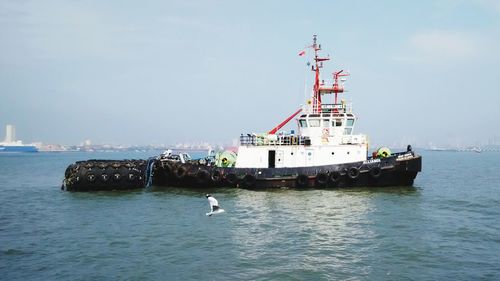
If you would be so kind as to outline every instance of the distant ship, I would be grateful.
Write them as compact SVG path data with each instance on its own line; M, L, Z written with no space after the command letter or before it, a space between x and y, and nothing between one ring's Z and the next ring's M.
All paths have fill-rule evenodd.
M7 125L6 128L6 136L4 141L0 143L0 153L3 152L38 152L38 148L36 146L32 145L27 145L23 144L21 140L16 140L15 135L15 127L12 125Z

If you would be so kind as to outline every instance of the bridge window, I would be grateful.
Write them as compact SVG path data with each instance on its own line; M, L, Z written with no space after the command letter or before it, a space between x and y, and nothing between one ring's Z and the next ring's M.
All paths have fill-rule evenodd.
M352 128L345 128L344 130L344 134L347 135L351 135L352 133Z
M342 125L342 119L334 119L336 120L332 120L332 126L337 127L343 126Z
M323 119L323 127L324 127L328 128L329 126L329 119Z
M307 127L307 123L305 119L300 119L299 121L300 127Z
M320 120L318 119L310 119L309 122L309 126L312 127L319 127L320 125Z
M354 119L347 119L347 121L346 126L351 127L352 127L354 123Z

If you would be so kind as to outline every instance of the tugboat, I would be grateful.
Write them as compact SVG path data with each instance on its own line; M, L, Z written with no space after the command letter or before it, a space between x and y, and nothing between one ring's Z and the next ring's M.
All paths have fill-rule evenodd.
M148 162L142 161L142 167L134 167L133 172L145 173L141 178L144 185L187 187L238 187L252 189L258 189L282 187L299 188L339 188L348 187L411 186L417 174L421 169L421 156L417 155L409 144L406 151L394 153L384 146L370 155L367 135L353 133L357 118L352 110L352 106L343 99L339 99L339 95L344 93L344 80L350 74L342 70L331 73L333 82L329 84L320 78L320 70L329 58L320 56L321 47L315 34L310 48L314 51L314 62L311 69L314 73L314 84L311 97L305 104L280 124L266 133L258 134L241 134L237 152L225 151L214 153L203 159L192 160L187 157L188 161L180 161L174 154L162 155ZM90 171L92 183L88 179L89 170L79 168L90 166L84 161L70 165L66 172L64 188L68 190L81 190L96 189L96 179L101 178L103 173L109 178L106 170L98 171ZM296 117L298 130L287 132L280 131L288 122ZM100 181L99 189L105 187L121 189L111 183L104 185ZM141 185L140 181L127 187ZM127 178L127 175L115 176L119 178ZM331 102L326 103L329 95ZM136 180L140 177L134 176Z

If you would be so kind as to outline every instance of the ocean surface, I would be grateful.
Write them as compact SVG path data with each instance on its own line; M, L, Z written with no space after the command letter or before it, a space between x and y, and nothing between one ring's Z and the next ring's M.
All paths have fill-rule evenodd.
M91 159L145 159L153 153L45 153L0 155L0 280L500 280L500 152L437 152L423 151L423 172L418 175L413 188L401 187L370 189L366 188L304 191L284 189L263 191L253 191L238 189L195 189L159 188L122 192L71 193L60 190L65 168L73 161ZM206 217L209 207L204 195L211 192L227 212L213 217Z

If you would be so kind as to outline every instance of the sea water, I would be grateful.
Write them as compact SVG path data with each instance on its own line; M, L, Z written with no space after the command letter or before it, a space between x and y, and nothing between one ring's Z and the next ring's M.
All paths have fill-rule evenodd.
M423 170L416 178L414 187L336 189L330 190L301 190L285 189L254 191L233 188L219 189L187 189L155 187L145 190L81 193L64 192L59 189L66 166L77 160L100 159L148 158L151 153L45 153L0 155L0 279L7 280L500 280L500 152L423 152ZM212 193L226 212L216 216L206 217L209 207L204 193Z

